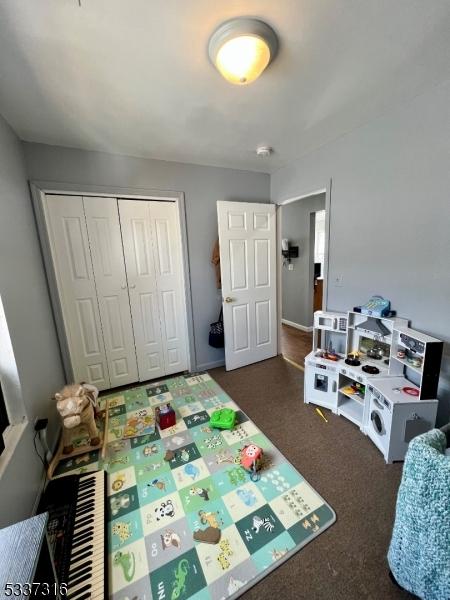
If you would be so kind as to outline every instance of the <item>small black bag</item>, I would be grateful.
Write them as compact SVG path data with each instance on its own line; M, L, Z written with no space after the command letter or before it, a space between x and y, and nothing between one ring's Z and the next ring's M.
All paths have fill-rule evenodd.
M224 334L223 315L223 311L221 307L218 321L210 324L209 341L209 345L216 348L224 348Z

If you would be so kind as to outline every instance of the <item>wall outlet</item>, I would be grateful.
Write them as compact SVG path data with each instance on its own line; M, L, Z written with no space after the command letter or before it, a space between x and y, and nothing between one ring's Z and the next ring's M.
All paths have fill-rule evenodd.
M337 275L333 278L334 286L337 287L343 287L343 275Z
M289 263L288 268L289 271L293 271L294 269L294 265L291 263Z

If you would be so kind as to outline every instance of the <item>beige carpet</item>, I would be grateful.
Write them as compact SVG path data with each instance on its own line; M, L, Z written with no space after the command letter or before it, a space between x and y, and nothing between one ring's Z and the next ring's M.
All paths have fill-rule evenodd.
M303 373L279 357L227 373L223 368L211 370L210 374L263 431L336 511L338 522L244 595L247 600L276 599L341 600L405 600L413 597L395 587L389 580L386 557L394 516L396 495L401 475L402 464L386 465L381 455L371 442L351 422L323 410L330 422L326 423L315 413L314 406L303 404Z

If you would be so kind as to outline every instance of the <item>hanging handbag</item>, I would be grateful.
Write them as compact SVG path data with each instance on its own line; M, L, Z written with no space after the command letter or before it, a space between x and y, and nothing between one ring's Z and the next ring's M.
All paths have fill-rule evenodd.
M221 307L218 321L214 322L210 324L209 341L209 345L216 348L224 348L224 336L223 315L223 311Z

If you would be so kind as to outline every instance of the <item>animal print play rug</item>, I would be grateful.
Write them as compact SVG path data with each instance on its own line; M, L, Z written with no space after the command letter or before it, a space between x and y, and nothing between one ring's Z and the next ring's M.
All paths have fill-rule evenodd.
M73 459L61 462L55 475L94 470L104 467L109 473L107 512L109 536L109 589L113 600L137 599L144 600L216 600L239 596L336 521L334 512L271 442L207 374L179 377L102 397L101 402L109 399L109 426L105 462L100 461L98 451ZM177 425L167 430L125 439L123 433L131 413L139 418L152 406L168 400L177 412ZM251 441L264 449L265 462L259 482L252 483L248 473L233 461L240 447ZM239 411L237 424L232 431L212 431L208 425L210 413L219 407L230 407ZM207 536L217 528L221 530L220 542L215 545L193 540L195 530L208 530ZM163 459L168 449L176 452L170 463Z

